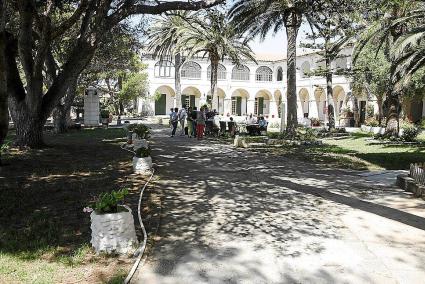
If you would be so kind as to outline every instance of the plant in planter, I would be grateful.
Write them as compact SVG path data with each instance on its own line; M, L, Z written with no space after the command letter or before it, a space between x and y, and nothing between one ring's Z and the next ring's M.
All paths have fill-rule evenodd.
M132 143L134 144L134 148L136 149L144 147L147 148L148 144L147 139L151 138L150 137L150 128L147 126L143 124L134 124L129 126L129 131L132 131L134 137L132 137Z
M133 158L133 169L135 173L141 173L143 174L149 172L152 168L152 164L151 151L150 147L141 147L136 150L135 155Z
M85 212L91 212L91 228L92 232L91 243L97 253L103 252L106 253L117 253L121 254L132 253L136 247L138 243L136 235L133 216L130 208L124 205L119 205L118 203L123 200L126 195L128 195L128 189L121 189L121 190L108 193L102 193L93 205L93 209L89 207L84 209Z
M311 125L314 127L319 127L321 124L320 120L317 118L312 117L311 119L310 117L311 123Z
M102 124L107 124L105 125L109 124L109 120L110 114L109 110L105 109L104 109L100 111L101 120Z

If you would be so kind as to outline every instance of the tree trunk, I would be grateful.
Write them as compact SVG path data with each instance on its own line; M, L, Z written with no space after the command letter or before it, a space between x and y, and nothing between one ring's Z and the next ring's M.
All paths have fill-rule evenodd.
M287 126L286 130L289 135L295 135L297 124L297 105L296 82L296 44L297 36L300 25L301 20L301 16L297 13L293 11L286 16L285 21L286 30L288 42L287 53L287 110Z
M217 86L218 78L218 68L219 60L218 56L211 56L211 91L210 89L211 95L211 106L212 110L217 110L218 108L218 90Z
M333 96L333 76L331 70L331 59L326 56L326 74L327 94L327 110L328 122L329 130L335 129L335 112Z
M182 106L181 95L181 80L180 69L182 64L181 55L180 53L179 53L175 55L175 81L176 103L176 107L180 109Z
M386 100L387 110L387 118L385 135L394 136L398 137L399 133L399 115L400 107L399 98L399 94L393 91L387 96Z
M77 82L77 78L69 87L65 96L57 106L53 112L54 126L54 133L63 133L67 132L69 126L70 118L70 113L72 104L76 96Z
M378 95L380 96L377 96L378 112L378 118L379 126L382 126L383 110L383 99L382 95Z
M40 112L35 111L31 111L26 105L25 101L18 102L12 98L9 101L12 118L16 128L16 136L15 145L22 147L27 146L33 148L39 148L45 146L43 139L43 128L46 121L45 119L41 118Z
M352 95L353 99L352 104L353 102L353 107L354 125L355 127L359 127L360 125L360 117L358 101L357 97L353 94Z
M4 143L7 135L9 126L8 105L7 78L6 80L5 65L5 36L2 31L0 34L0 149ZM1 149L0 152L0 166L2 165L1 154ZM2 0L0 0L0 3L3 3Z

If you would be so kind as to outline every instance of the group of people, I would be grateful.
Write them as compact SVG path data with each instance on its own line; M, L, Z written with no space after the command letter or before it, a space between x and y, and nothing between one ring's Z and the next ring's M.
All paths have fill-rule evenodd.
M207 107L202 107L198 111L196 106L187 108L184 104L181 109L175 108L170 108L170 125L172 129L171 137L175 137L179 124L181 128L180 133L181 136L186 135L190 138L194 137L199 140L203 139L207 120L212 120L217 127L219 127L219 121L215 121L219 118L216 111L209 111ZM267 127L268 123L263 116L257 118L252 115L247 116L245 121L247 132L251 135L258 135L263 131L267 131ZM233 137L236 133L237 125L230 116L229 128L229 132Z
M199 140L203 139L207 117L207 109L204 107L197 111L197 107L189 107L187 110L185 105L179 110L178 108L170 109L170 123L172 130L171 137L175 137L179 123L181 127L181 131L180 135L188 135L188 138L195 137Z

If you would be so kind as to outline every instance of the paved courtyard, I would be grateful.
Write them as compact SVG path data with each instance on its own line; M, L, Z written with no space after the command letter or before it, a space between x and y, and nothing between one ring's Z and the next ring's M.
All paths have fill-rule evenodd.
M158 179L157 184L165 193L159 239L145 266L138 271L132 283L328 283L425 283L425 201L416 199L387 183L381 184L369 176L358 172L339 170L316 164L241 150L207 141L198 142L184 137L169 138L169 130L155 129L153 136L153 158L158 167L157 173Z

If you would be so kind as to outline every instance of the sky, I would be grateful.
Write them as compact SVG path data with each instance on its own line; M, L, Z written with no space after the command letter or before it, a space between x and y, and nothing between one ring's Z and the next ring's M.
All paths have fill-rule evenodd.
M253 40L250 45L255 53L278 54L282 54L282 53L286 54L287 46L287 41L285 29L282 29L275 35L271 32L267 35L264 41L260 41L259 37ZM298 46L305 37L305 31L309 29L306 25L302 25L298 37L297 42Z

